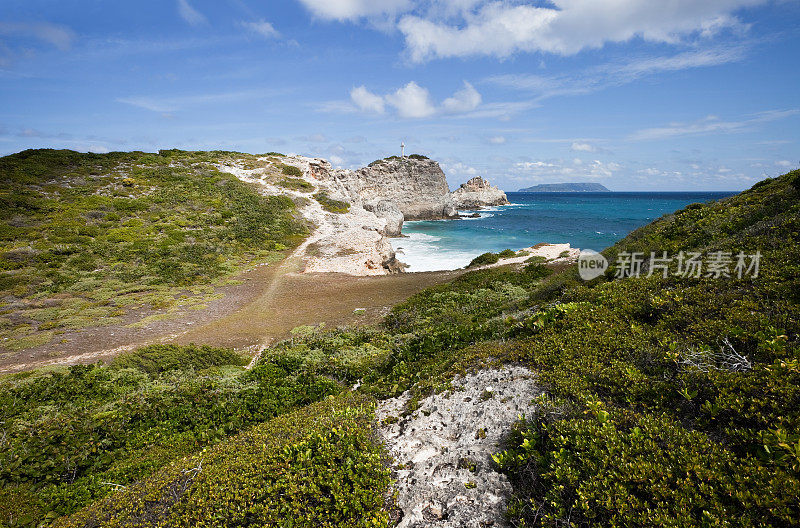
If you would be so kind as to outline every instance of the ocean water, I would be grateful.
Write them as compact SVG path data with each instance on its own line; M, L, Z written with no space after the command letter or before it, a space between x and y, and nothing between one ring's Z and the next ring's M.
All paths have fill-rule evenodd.
M570 243L573 247L599 251L611 245L632 231L664 215L680 209L691 203L718 200L736 193L729 192L613 193L506 193L512 205L480 210L481 218L432 221L413 221L404 223L403 232L408 237L393 239L392 243L399 260L409 265L408 271L428 271L456 269L465 266L475 257L485 252L496 252L508 248L516 250L540 243Z

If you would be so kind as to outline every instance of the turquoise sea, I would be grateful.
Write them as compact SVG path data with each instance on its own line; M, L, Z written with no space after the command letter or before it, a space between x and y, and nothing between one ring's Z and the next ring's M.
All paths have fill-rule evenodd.
M614 192L610 193L506 193L512 205L480 210L480 218L434 221L405 222L403 232L407 237L392 240L400 261L410 265L407 271L430 271L460 268L469 263L472 258L487 251L497 252L509 247L515 250L541 243L569 243L574 247L599 251L611 245L635 229L691 203L712 201L736 194L732 192L701 192L625 193Z

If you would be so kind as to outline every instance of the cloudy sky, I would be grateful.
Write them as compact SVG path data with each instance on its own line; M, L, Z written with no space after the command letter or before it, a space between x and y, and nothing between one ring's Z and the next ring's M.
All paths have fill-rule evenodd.
M0 10L0 155L42 146L99 152L166 148L235 150L255 153L277 151L325 157L337 166L352 168L398 152L401 139L409 151L422 153L441 161L452 187L474 175L483 175L507 190L544 182L597 181L614 190L740 190L760 179L800 167L800 2L783 0L553 0L549 1L477 0L76 0L3 0Z

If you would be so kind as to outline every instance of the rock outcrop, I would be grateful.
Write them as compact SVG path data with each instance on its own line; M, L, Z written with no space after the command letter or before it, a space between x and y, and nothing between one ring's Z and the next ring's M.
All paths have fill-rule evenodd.
M508 205L509 203L504 192L497 187L492 185L486 180L479 176L475 176L469 180L452 193L453 202L458 209L478 209L482 207L489 206Z
M365 203L363 207L368 211L372 212L377 216L386 220L386 224L384 228L384 232L387 236L394 237L400 236L402 228L405 218L403 213L398 207L396 203L390 200L383 199L373 203Z
M389 201L395 204L406 220L425 220L451 218L457 217L457 211L451 197L445 175L437 162L420 156L402 158L394 157L376 161L367 166L355 171L344 170L328 171L327 180L350 202L358 205L375 204L381 201ZM321 176L324 171L317 171Z
M407 412L411 394L405 393L398 398L382 401L377 410L380 432L394 460L394 474L398 508L403 512L397 528L418 528L434 526L444 528L507 526L503 519L507 497L514 491L507 478L496 470L490 455L499 451L503 433L522 415L529 415L536 410L531 401L542 393L532 372L522 367L481 370L453 380L451 391L432 395L419 401L417 411Z
M220 170L231 173L243 180L260 185L264 194L289 196L298 203L299 211L312 227L312 234L297 250L302 256L306 272L338 272L356 275L380 275L402 271L405 265L398 261L388 237L400 236L404 221L458 218L457 208L474 208L508 203L504 193L481 178L473 178L454 193L450 193L445 175L438 163L422 156L414 155L404 158L392 157L377 161L355 171L335 169L325 159L300 156L266 156L256 160L254 168L238 163L216 165ZM308 188L288 188L281 185L287 166L299 169ZM323 193L330 199L347 202L349 207L346 213L326 211L312 193Z

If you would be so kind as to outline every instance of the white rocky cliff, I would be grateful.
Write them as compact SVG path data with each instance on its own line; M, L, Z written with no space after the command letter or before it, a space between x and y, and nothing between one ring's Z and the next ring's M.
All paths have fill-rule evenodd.
M445 175L437 162L417 155L401 158L395 156L376 161L355 171L335 169L324 159L299 156L264 156L252 161L230 161L216 165L218 169L232 174L245 181L259 185L265 195L285 195L293 199L311 228L311 235L295 252L303 259L305 272L337 272L355 275L381 275L403 271L404 265L396 259L389 238L400 236L404 221L458 218L458 209L473 209L485 206L508 204L504 193L481 178L473 178L454 193L450 193ZM346 203L346 212L331 212L319 200L321 194L330 199ZM294 174L287 185L287 166Z
M320 166L315 175L322 180L326 180L339 191L340 195L348 199L355 204L374 208L382 201L392 202L403 215L405 220L423 220L453 218L457 217L457 211L453 204L445 175L437 162L421 156L412 156L402 158L392 157L376 161L355 171L343 170L330 171L329 167Z
M485 206L491 206L508 205L509 203L504 192L497 187L492 185L486 180L479 176L476 176L467 181L452 193L452 200L457 209L478 209Z

